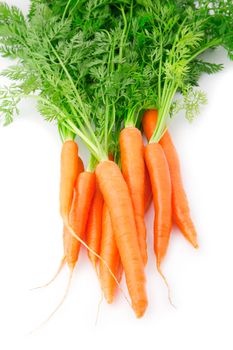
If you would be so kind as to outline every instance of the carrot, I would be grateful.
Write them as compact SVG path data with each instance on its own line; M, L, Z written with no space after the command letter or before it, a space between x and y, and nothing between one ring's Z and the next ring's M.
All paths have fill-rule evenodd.
M89 211L94 193L95 189L95 177L94 173L85 171L80 174L76 183L74 191L74 195L71 209L69 217L69 224L72 228L77 236L83 240L85 234ZM65 228L64 237L64 252L66 259L67 264L72 271L77 261L80 249L81 243L74 237L69 233L69 227L67 231Z
M148 172L147 167L145 167L145 183L144 200L145 212L147 212L148 211L150 206L153 199L153 197L151 185L150 178Z
M168 130L163 136L160 141L160 143L164 151L169 167L172 185L172 202L173 218L175 222L186 239L196 248L198 248L197 235L196 230L192 221L190 214L189 206L186 194L183 185L179 161L178 155L169 133L168 134ZM155 129L158 115L157 110L149 110L145 112L142 122L143 129L148 140L150 139Z
M85 171L80 173L77 180L75 185L73 199L69 216L69 222L64 228L63 240L65 260L68 266L70 271L69 278L65 292L61 300L55 309L43 323L43 324L49 321L56 312L57 312L64 302L68 294L72 279L74 268L78 258L81 245L81 242L71 234L70 227L81 240L82 242L85 233L89 209L90 207L95 188L95 178L94 174L90 172Z
M103 203L103 197L98 185L98 183L96 183L96 188L90 212L87 226L86 239L88 247L99 255L100 251L101 242L102 224L102 217L103 217L102 213L104 201ZM96 264L98 259L97 255L95 255L89 250L88 249L88 254L89 258L95 269L96 269ZM114 160L113 154L109 154L109 160ZM108 268L107 267L105 264L105 268Z
M72 279L74 268L78 258L81 245L81 241L85 244L83 241L83 238L85 234L88 215L94 193L95 189L95 174L84 170L83 172L81 172L76 180L75 186L73 190L73 198L69 215L67 222L66 216L66 212L67 204L62 207L65 209L62 216L65 220L63 235L64 255L66 264L68 265L70 272L68 281L65 292L61 300L55 309L43 323L44 324L48 322L53 316L57 312L64 302L68 294ZM83 164L81 159L76 159L79 165L79 169L83 170ZM64 191L64 195L61 199L68 202L68 197L67 193ZM65 177L63 171L62 175L62 179L64 182ZM68 176L69 181L70 180L71 176ZM66 185L63 185L63 191L64 189ZM61 262L64 263L64 257ZM68 163L66 160L66 166ZM69 189L68 185L66 189ZM70 230L73 230L71 234ZM80 240L76 239L80 237ZM67 156L67 153L64 155ZM64 167L64 161L63 164Z
M105 202L109 210L115 238L126 277L126 281L132 303L133 308L137 317L143 316L147 307L147 297L145 287L146 280L145 279L144 267L137 239L137 231L134 217L134 213L129 191L127 185L119 168L114 162L107 160L99 162L96 168L96 176Z
M59 266L56 273L54 275L48 282L40 286L33 288L33 290L43 288L49 286L58 276L62 270L66 263L66 259L65 252L63 257L64 258L62 258ZM79 156L78 159L78 163L77 178L79 174L84 171L84 165L82 160ZM64 224L63 229L63 242L66 240L65 237L67 234L68 229L67 229ZM77 182L77 179L76 180Z
M68 221L68 217L70 212L73 196L73 191L74 187L78 174L78 146L73 140L68 140L63 143L61 155L61 165L60 188L60 213L64 221Z
M169 170L167 162L162 148L160 144L156 143L151 143L146 146L145 153L145 158L151 182L153 194L154 206L155 210L154 231L154 248L156 256L158 269L160 272L160 264L166 253L168 246L171 230L172 213L171 202L171 183Z
M144 151L144 147L141 132L135 127L126 127L121 131L120 136L120 148L122 171L125 180L128 186L133 206L136 225L138 236L138 242L144 264L146 264L147 260L146 232L146 228L144 220L145 206L144 200L145 186L145 174Z
M156 126L158 117L158 111L155 109L150 109L146 111L145 111L144 115L143 113L142 124L143 130L148 141L149 141L152 136Z
M101 244L100 255L108 265L111 270L116 277L119 272L120 264L120 258L116 243L114 236L111 220L108 208L105 203L103 207L102 222L102 233ZM116 283L106 266L102 261L100 261L99 270L99 277L101 285L102 290L106 299L108 303L112 303L113 301L116 288Z
M63 240L64 252L64 256L66 261L72 260L72 258L68 257L67 259L67 253L75 254L76 253L72 250L75 250L75 245L73 241L73 240L70 239L68 229L67 229L64 224L63 233ZM82 160L79 156L78 158L78 176L76 180L76 184L78 182L78 178L80 174L80 173L84 172L84 165ZM69 249L68 248L69 243L72 247L73 245L73 248ZM73 191L73 197L74 195L74 189ZM78 254L76 254L77 256L78 259Z
M91 207L89 214L88 223L87 222L86 241L88 246L94 251L98 254L99 254L100 250L101 239L102 225L102 219L103 201L103 197L98 185L98 183L96 183L96 188ZM90 260L94 267L96 267L97 260L97 256L93 254L88 250L88 255Z
M74 260L74 264L77 260L78 258L78 252L79 251L75 252L75 244L74 240L71 239L70 236L69 230L64 225L63 232L63 237L64 255L66 263L68 261ZM78 166L79 174L78 176L79 178L80 173L84 172L84 165L80 157L78 159ZM73 190L73 197L74 199L74 194L75 192L73 188ZM78 181L78 178L76 180L76 185ZM67 257L67 254L69 254L71 255ZM68 247L70 243L70 248L68 248ZM77 247L76 245L77 249L79 249L78 245Z

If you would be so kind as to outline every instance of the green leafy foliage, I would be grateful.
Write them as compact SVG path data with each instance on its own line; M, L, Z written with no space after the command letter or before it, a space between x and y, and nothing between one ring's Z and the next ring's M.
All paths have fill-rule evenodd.
M110 0L55 0L31 0L31 6L27 18L15 7L10 7L5 4L0 3L0 50L2 55L18 59L17 64L6 69L2 74L15 82L10 88L3 88L1 92L0 112L5 117L5 124L11 122L18 109L18 103L26 96L37 98L39 110L46 120L56 122L62 139L67 135L76 134L84 141L96 159L106 158L109 152L118 155L118 137L123 124L140 126L140 117L144 109L155 107L159 109L159 119L152 141L157 143L166 129L169 118L173 118L182 108L186 111L186 118L191 121L199 111L201 105L206 103L205 95L192 87L198 86L198 81L202 73L212 74L222 69L222 65L203 61L200 55L207 50L221 45L228 51L229 57L233 58L233 1L181 0L136 0L125 0L114 2ZM176 98L177 91L183 96L180 100Z
M199 111L198 105L205 103L204 97L200 94L195 93L190 94L190 86L197 86L200 77L202 73L206 73L210 74L215 73L222 69L222 65L206 62L201 59L200 55L207 50L218 46L222 46L228 51L229 57L232 57L233 13L233 6L232 1L194 1L170 0L162 2L158 1L143 0L139 2L144 6L144 10L140 9L138 13L137 30L137 47L136 51L140 53L140 59L144 66L152 67L153 75L157 77L158 82L156 92L159 115L157 126L151 141L156 142L160 139L166 129L169 116L173 115L181 109L186 109L186 113L187 119L192 120ZM174 102L175 94L179 91L183 96L183 103Z
M218 72L222 70L223 69L223 65L221 64L212 63L203 61L202 59L194 59L190 64L190 72L186 79L185 80L185 84L189 84L193 86L198 86L198 82L200 77L202 74L202 73L213 74Z
M16 85L12 85L11 88L7 87L0 89L0 97L1 101L0 108L0 115L4 114L4 124L5 126L10 124L13 120L13 116L18 114L19 113L18 104L20 102L21 98L21 89Z
M206 94L202 91L194 88L190 85L187 85L186 91L183 91L183 94L181 98L178 98L173 101L171 105L170 112L170 119L171 119L178 113L183 110L185 111L185 118L190 122L192 122L196 116L197 115L199 114L201 105L205 105L207 102Z
M47 121L54 121L58 123L60 133L66 127L77 133L87 144L97 158L107 156L115 141L118 130L121 126L121 122L116 121L116 104L129 84L133 84L134 80L126 78L125 63L121 47L122 39L126 37L125 24L119 14L123 9L114 8L114 12L107 2L89 1L78 19L76 15L69 16L67 11L61 15L53 13L53 6L40 1L32 2L31 10L27 20L20 14L20 19L16 23L21 25L22 30L15 26L11 26L14 16L15 9L7 6L2 7L2 16L0 38L2 45L2 52L14 58L16 55L19 60L18 64L7 69L3 74L9 78L18 82L17 88L20 93L16 96L11 89L2 99L2 111L8 123L12 120L18 103L25 95L37 97L38 103L38 109ZM111 24L109 29L99 30L105 19ZM108 10L96 21L98 8L99 15L103 8ZM14 103L9 102L9 95Z

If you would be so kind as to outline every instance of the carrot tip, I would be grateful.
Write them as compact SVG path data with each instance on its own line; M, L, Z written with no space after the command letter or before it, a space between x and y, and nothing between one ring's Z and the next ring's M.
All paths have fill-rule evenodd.
M100 300L98 304L97 312L96 316L95 325L96 327L99 319L100 311L100 310L103 300L103 292L101 292L101 296Z
M62 270L66 262L66 257L64 256L61 261L57 271L53 277L52 276L51 280L44 284L43 285L31 288L30 291L32 291L48 287L50 285L54 282Z
M176 309L176 307L173 302L172 300L171 293L171 289L169 284L167 280L160 267L160 262L157 262L157 269L165 284L167 288L168 294L168 299L171 306Z
M145 301L141 301L136 304L133 304L133 308L135 312L137 318L141 318L144 314L146 310L148 303Z
M107 296L105 294L105 298L108 304L112 304L113 302L113 297Z
M197 239L197 235L194 233L190 233L187 231L186 233L186 230L182 230L179 226L180 231L184 236L189 243L196 249L200 248L199 247L198 241Z
M189 239L189 241L195 249L198 249L199 247L199 245L196 238L192 238L194 239Z
M70 273L68 281L65 292L61 300L57 306L52 313L48 316L46 320L41 323L37 328L29 332L28 334L31 335L37 331L39 330L46 325L57 312L61 307L66 299L71 285L73 274L73 269L70 269Z

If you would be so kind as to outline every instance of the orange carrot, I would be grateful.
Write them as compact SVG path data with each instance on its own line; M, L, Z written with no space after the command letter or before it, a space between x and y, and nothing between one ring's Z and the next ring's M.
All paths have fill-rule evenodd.
M100 250L101 239L102 225L102 217L103 203L103 199L102 194L99 188L98 183L96 183L96 188L91 207L89 214L88 223L87 222L86 241L88 246L94 251L98 254L99 254ZM94 267L96 267L97 260L97 256L93 254L88 250L88 256Z
M72 240L70 239L68 229L67 229L64 224L63 231L63 240L64 252L64 256L61 263L62 265L66 263L68 259L68 261L74 259L66 256L68 255L66 255L68 252L73 255L75 254L74 249L76 248L67 249L67 247L70 243L72 245L74 244ZM79 175L84 171L84 165L82 160L79 156L78 158L78 175L76 180L76 184L77 183ZM74 189L73 191L73 196L74 194ZM78 259L78 254L77 257ZM59 269L58 271L60 272ZM76 260L77 262L77 259Z
M63 233L63 237L64 255L65 261L69 260L67 261L73 260L75 264L76 260L77 262L78 256L78 252L75 253L75 245L72 239L70 239L70 234L68 229L67 229L64 224ZM78 158L78 176L76 180L76 184L78 182L78 178L80 174L80 173L84 172L84 165L82 160L79 156ZM69 257L67 257L67 253L72 255ZM68 246L70 243L71 247L69 249ZM74 188L73 190L73 197L74 195ZM79 249L78 246L77 248Z
M46 283L38 287L32 289L37 289L46 287L50 285L58 276L65 265L66 263L66 258L65 253L62 259L59 266L57 271L53 277ZM77 177L78 179L79 174L84 171L84 165L81 158L79 156L78 158L78 162ZM63 229L63 241L64 243L67 239L69 241L63 245L67 245L71 241L68 235L68 229L67 229L64 224ZM76 180L77 182L77 179Z
M102 224L102 233L101 244L100 255L108 265L111 270L116 277L119 273L120 263L120 258L116 243L114 236L111 220L108 208L105 203L103 207ZM102 290L106 299L108 303L112 303L113 301L116 288L116 283L106 266L102 261L100 261L99 270L99 277L101 285Z
M148 172L147 167L145 167L145 188L144 197L145 213L147 212L150 206L153 199L153 195L151 185L150 178Z
M183 186L181 173L178 155L174 145L168 131L167 131L161 139L160 142L166 156L170 172L171 179L172 185L172 202L173 218L175 222L186 239L196 248L198 247L196 231L190 215L190 212L187 197ZM144 115L142 122L144 131L146 136L148 140L150 139L156 126L158 114L156 110L148 110Z
M144 149L142 137L141 132L137 128L133 127L126 127L121 131L120 136L120 148L121 158L122 172L129 189L130 194L133 206L136 225L138 236L138 242L144 264L146 264L147 260L146 233L146 228L144 220L145 206L144 200L145 186L145 172L144 153Z
M148 141L149 141L152 136L156 126L158 117L158 111L155 109L150 109L145 112L142 119L142 124L143 130Z
M70 140L63 143L61 157L61 167L60 190L60 213L64 221L68 221L68 217L70 212L73 196L73 191L74 187L78 174L78 146L74 141Z
M137 317L143 316L147 307L147 297L145 287L146 280L145 279L144 267L137 239L137 231L134 217L134 213L129 191L127 185L119 168L114 162L107 160L98 163L96 170L96 176L105 202L108 207L114 232L114 236L117 244L126 278L127 285L131 299L133 308Z
M78 237L83 241L84 234L85 234L88 215L95 189L95 176L92 172L82 171L79 175L74 188L73 194L73 198L69 216L69 221L67 221L67 226L68 227L64 226L63 242L64 246L64 252L65 260L70 270L69 278L65 292L61 300L55 309L43 323L43 324L47 323L56 312L57 312L64 302L68 294L72 279L74 267L78 259L81 243L74 235ZM79 159L80 168L83 166ZM70 229L73 230L74 234L75 235L71 234ZM66 219L66 216L63 217Z
M169 241L171 230L172 215L171 200L171 183L169 170L167 162L162 148L160 144L156 143L151 143L146 146L145 153L145 158L151 182L155 210L154 231L154 248L156 256L158 269L160 272L160 264L166 253Z
M87 225L86 240L88 247L99 255L100 251L101 242L102 224L102 217L103 217L102 213L104 201L103 203L103 197L98 185L97 181L96 183L96 188L95 193L89 215L88 223ZM95 268L96 268L97 260L98 260L97 256L93 254L89 249L88 251L88 255L90 260L94 267ZM109 154L109 160L114 160L113 154ZM105 267L107 268L106 264Z
M95 174L84 170L79 176L74 189L74 195L71 209L69 217L69 224L72 228L77 236L83 240L85 234L89 211L94 193L95 189ZM68 266L73 269L77 261L80 249L81 243L74 237L70 234L69 230L65 229L64 236L64 253L66 257L66 261Z
M66 262L70 270L68 282L63 296L59 303L53 311L41 325L41 326L47 323L59 309L64 302L68 294L72 279L74 267L78 258L80 247L76 242L80 242L72 236L64 224L69 222L69 213L71 217L71 225L73 225L77 228L74 224L76 223L75 217L79 218L76 208L81 208L81 205L77 206L78 195L81 187L80 174L84 168L82 160L78 156L78 147L76 143L72 141L66 141L63 145L61 156L61 172L60 195L60 212L64 222L63 233L64 256L62 259L58 270L54 277L47 283L35 289L45 287L52 283L58 275ZM80 232L76 233L80 235Z

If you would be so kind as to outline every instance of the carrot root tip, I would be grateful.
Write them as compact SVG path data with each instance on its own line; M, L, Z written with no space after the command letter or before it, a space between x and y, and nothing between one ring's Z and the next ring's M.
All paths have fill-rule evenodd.
M103 300L103 292L101 292L101 296L99 301L98 304L96 318L95 322L95 326L97 326L98 320L99 320L100 310Z
M46 283L40 286L34 287L28 290L32 291L48 287L48 286L54 282L62 270L66 262L66 257L64 256L61 261L57 271L53 277Z
M70 269L70 272L68 282L66 287L65 292L61 300L54 310L46 319L46 320L41 323L36 329L31 331L29 334L32 334L39 330L46 325L57 312L61 307L66 299L71 285L73 274L73 269Z
M196 238L191 239L189 238L188 240L195 249L198 249L199 247L199 245Z
M172 300L171 291L170 285L169 284L166 278L161 269L160 264L161 263L157 263L157 269L165 284L167 288L168 294L168 299L171 306L176 309L176 307Z
M133 308L135 312L137 318L141 318L144 314L146 310L148 303L144 301L140 301L142 302L139 302L135 305L133 305Z

